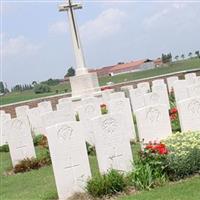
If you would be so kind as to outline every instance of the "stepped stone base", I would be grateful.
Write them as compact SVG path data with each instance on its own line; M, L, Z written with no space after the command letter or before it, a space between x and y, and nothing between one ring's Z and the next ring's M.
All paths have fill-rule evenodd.
M87 94L91 94L100 91L99 83L98 80L97 73L93 72L94 73L90 73L79 75L75 75L77 76L70 77L70 81L72 93L72 96L79 96Z

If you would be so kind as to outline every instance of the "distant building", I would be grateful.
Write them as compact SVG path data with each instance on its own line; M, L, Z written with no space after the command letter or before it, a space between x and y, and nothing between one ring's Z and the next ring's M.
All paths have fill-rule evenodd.
M161 59L153 60L147 59L143 59L145 60L132 61L127 63L123 63L121 62L116 65L105 67L97 69L92 69L88 71L93 72L97 72L98 76L108 76L106 75L114 76L120 74L128 73L133 72L141 71L143 70L152 69L161 65L162 63Z

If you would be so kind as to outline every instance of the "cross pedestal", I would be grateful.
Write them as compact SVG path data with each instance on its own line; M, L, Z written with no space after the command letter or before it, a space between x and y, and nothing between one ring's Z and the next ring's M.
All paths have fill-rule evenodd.
M97 73L89 73L87 69L85 64L85 60L82 48L78 30L75 18L74 10L82 8L83 7L79 4L73 3L71 2L73 1L69 0L63 4L59 6L59 11L67 11L69 20L70 31L72 36L72 40L73 44L75 57L76 61L76 76L70 78L71 87L72 91L72 96L78 96L98 91L100 90L98 80Z

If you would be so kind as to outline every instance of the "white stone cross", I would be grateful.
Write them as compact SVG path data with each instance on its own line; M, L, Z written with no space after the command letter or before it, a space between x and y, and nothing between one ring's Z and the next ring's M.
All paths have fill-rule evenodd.
M66 3L62 4L59 6L59 10L60 12L65 11L69 12L68 13L69 22L72 38L74 50L76 61L77 67L76 71L76 75L88 74L88 71L85 65L85 61L83 53L81 46L80 38L79 35L77 25L75 20L75 16L73 10L76 9L81 9L82 7L82 5L80 4L74 3L73 4L71 0L68 0Z

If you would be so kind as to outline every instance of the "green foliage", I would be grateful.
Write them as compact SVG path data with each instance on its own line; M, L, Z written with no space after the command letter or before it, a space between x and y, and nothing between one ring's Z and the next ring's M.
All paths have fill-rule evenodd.
M19 85L16 85L12 88L11 89L12 92L20 92L28 90L31 90L33 88L31 84L26 84L22 85L18 84Z
M95 147L86 142L86 144L88 155L94 156L95 154L96 156Z
M9 147L6 143L5 145L0 146L0 152L9 152Z
M50 86L54 86L59 84L60 82L60 80L58 79L53 79L51 78L46 81L41 82L41 84L42 84Z
M101 175L97 175L88 181L86 189L89 194L94 197L102 197L108 195L113 195L119 192L121 192L125 190L127 186L127 182L125 176L119 172L115 170L112 170L107 173L108 174Z
M169 54L162 54L162 62L164 63L168 63L172 62L172 57L171 53L167 53Z
M130 173L129 177L129 181L131 185L135 186L137 189L142 190L150 190L150 189L163 184L166 180L166 175L160 171L153 168L151 164L147 163L138 163L132 173Z
M5 92L5 88L3 83L4 82L0 81L0 93L4 93Z
M42 84L38 84L34 86L34 90L35 94L47 93L51 91L50 87L47 85Z
M193 174L200 172L200 132L189 132L185 133L177 133L170 136L165 142L169 150L169 153L167 157L168 168L167 169L167 173L171 181L172 180L177 180L183 178L184 178Z
M33 139L34 146L36 146L40 145L40 144L42 141L44 137L42 134L38 134L40 135L36 135Z
M75 69L72 67L71 66L68 70L66 76L65 74L66 77L75 76Z

